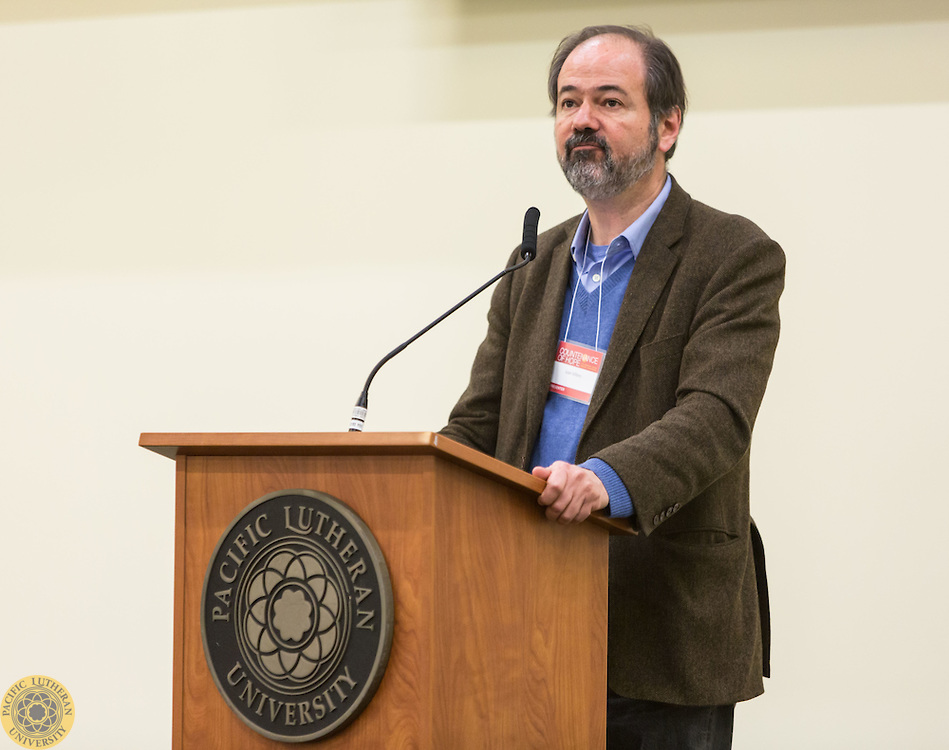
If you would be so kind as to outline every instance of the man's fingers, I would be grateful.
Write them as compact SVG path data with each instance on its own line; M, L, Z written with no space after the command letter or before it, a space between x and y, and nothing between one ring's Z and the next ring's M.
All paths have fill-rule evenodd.
M593 472L562 461L556 461L548 467L534 467L532 474L547 481L547 485L538 499L539 504L546 507L545 514L549 520L565 523L581 522L587 519L591 512L605 506L608 498L600 480Z

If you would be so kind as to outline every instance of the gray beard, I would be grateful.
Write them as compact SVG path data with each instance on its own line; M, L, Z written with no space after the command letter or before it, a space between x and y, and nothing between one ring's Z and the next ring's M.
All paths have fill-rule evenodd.
M595 134L575 134L568 139L565 145L565 154L560 159L562 170L571 187L585 199L599 201L614 198L636 183L651 171L655 164L658 146L658 134L650 127L650 142L638 152L620 160L614 159L612 150L604 140ZM584 142L598 144L603 150L602 159L598 161L595 153L583 152L571 152L574 147Z

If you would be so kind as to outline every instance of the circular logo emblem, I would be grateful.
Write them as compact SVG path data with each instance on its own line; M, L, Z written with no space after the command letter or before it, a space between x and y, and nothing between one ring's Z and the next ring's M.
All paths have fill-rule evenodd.
M392 641L393 603L390 579L382 552L367 526L348 506L325 493L307 490L289 490L270 494L254 502L235 520L220 540L207 570L202 601L202 633L207 661L219 691L235 713L252 728L271 739L298 742L321 739L349 724L370 701L384 673Z
M51 747L59 743L71 730L74 718L74 705L70 694L60 683L48 677L36 675L24 678L14 683L3 696L0 718L4 730L9 738L24 747Z

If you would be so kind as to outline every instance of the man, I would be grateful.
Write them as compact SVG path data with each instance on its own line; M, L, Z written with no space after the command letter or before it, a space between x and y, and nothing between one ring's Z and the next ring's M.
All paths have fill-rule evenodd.
M685 90L678 62L666 45L646 31L628 27L590 27L563 40L552 61L549 81L557 153L567 179L585 200L586 212L540 235L536 261L501 282L492 299L487 336L478 351L469 384L442 433L547 480L539 501L551 522L581 523L594 511L627 518L639 535L610 538L608 670L608 743L610 748L730 748L734 703L763 693L762 673L767 673L767 604L757 539L749 514L749 455L751 432L771 368L779 330L778 301L783 287L784 255L779 247L746 219L721 213L693 200L667 173L685 112Z

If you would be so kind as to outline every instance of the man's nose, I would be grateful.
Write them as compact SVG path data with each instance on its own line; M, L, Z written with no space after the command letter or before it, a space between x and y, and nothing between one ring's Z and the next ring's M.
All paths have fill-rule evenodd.
M599 123L592 108L589 103L583 102L575 111L573 122L573 127L575 131L579 132L588 131L586 132L594 131L599 129Z

